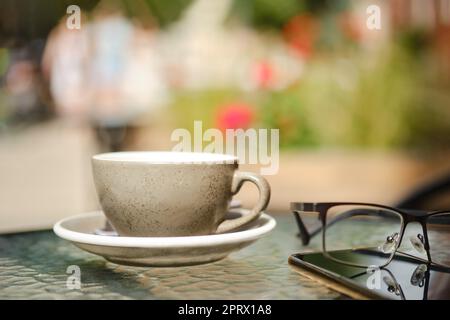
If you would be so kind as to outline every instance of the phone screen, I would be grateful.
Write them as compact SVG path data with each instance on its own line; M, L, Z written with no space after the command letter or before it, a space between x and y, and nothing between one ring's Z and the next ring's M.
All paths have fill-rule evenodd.
M381 298L403 300L450 299L450 270L430 266L415 259L400 254L396 255L390 264L386 267L380 269L375 267L363 268L350 266L336 262L325 256L320 252L314 253L301 253L292 255L289 261L292 264L339 282L339 283L348 285L353 289L361 293L370 293ZM371 265L375 266L380 264L381 258L372 253L361 251L356 252L351 250L341 250L334 253L342 257L348 256L362 264Z

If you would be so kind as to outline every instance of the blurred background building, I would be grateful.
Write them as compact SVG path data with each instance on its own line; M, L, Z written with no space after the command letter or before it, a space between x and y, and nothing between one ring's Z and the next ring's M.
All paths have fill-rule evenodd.
M177 128L193 129L194 120L202 120L204 128L280 128L281 157L279 174L267 177L274 189L270 210L277 212L287 211L289 201L343 200L394 203L418 184L446 173L450 168L450 0L423 1L419 0L366 1L344 0L170 0L82 0L65 1L2 0L0 8L0 231L26 230L49 227L57 218L98 208L90 171L90 155L107 150L171 150L170 133ZM371 30L366 27L368 5L378 5L381 10L381 30ZM80 29L67 28L68 5L81 7ZM245 205L253 201L257 194L250 186L240 194ZM429 205L436 208L450 205L447 197ZM243 165L250 170L258 170L257 166Z

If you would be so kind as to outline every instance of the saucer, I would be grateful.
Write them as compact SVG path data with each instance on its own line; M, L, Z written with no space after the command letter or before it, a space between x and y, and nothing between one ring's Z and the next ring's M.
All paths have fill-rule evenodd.
M231 253L249 245L270 232L276 225L275 219L264 213L255 221L233 232L209 235L176 237L123 237L115 235L101 235L94 233L105 226L106 219L102 211L97 211L63 219L55 224L53 230L60 237L70 241L75 245L85 251L101 256L114 263L137 266L180 266L202 264L216 261L224 258ZM240 208L230 210L226 218L237 218L248 213L249 210Z

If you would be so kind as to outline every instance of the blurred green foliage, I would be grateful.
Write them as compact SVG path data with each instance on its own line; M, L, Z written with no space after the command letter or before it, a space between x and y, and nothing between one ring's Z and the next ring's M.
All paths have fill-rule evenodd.
M34 39L41 38L45 38L51 30L59 21L63 17L67 15L66 11L68 6L73 5L77 5L83 10L90 10L97 5L98 0L61 0L57 1L51 0L0 0L0 45L6 45L11 46Z
M172 104L170 108L171 117L174 121L174 125L185 128L189 130L193 128L193 124L195 120L202 120L204 128L212 128L216 127L216 118L218 110L227 103L231 103L241 98L241 94L238 89L228 89L203 90L195 91L180 91L175 94Z
M6 71L7 68L9 63L9 54L8 50L4 48L0 48L0 77L3 76Z
M172 22L177 20L185 9L191 4L192 0L81 0L61 0L57 1L51 0L2 0L0 3L0 44L13 44L19 41L26 41L37 38L45 38L54 26L58 23L60 19L67 15L67 7L71 5L78 5L82 10L88 14L100 6L116 8L121 10L130 17L147 19L150 15L160 26L164 27Z
M388 148L400 147L425 148L437 148L450 146L450 98L448 94L448 88L432 86L426 76L426 66L417 61L408 51L398 47L391 47L370 57L362 56L349 59L318 59L309 65L301 81L294 87L284 92L271 94L262 110L265 120L262 125L266 127L280 128L281 142L284 147L313 146L336 146Z
M7 69L9 62L9 55L8 50L4 48L0 48L0 79L3 77ZM5 101L4 102L5 98L4 90L1 90L1 86L0 89L0 130L8 115Z
M250 93L237 90L207 90L201 93L184 92L175 99L174 109L179 125L190 129L194 120L203 120L207 127L213 127L218 107L228 101L242 101L254 106L256 113L255 127L279 128L281 147L288 148L329 146L334 147L401 148L448 148L450 144L450 83L440 80L430 52L429 35L422 30L407 30L396 34L384 47L374 51L361 48L355 39L350 39L343 32L340 19L350 5L349 0L286 0L281 3L267 0L235 0L230 16L240 18L255 28L269 28L280 31L289 20L300 13L312 13L321 27L314 46L316 51L311 59L306 61L304 71L299 81L289 87L279 91L262 90Z
M355 54L350 57L339 57L319 56L309 62L300 81L294 85L280 91L259 91L251 93L243 93L238 90L208 90L195 93L185 92L177 95L172 110L178 126L192 129L194 119L204 121L204 128L214 127L217 111L225 102L242 101L254 106L256 114L255 127L280 129L280 142L282 148L317 147L417 148L441 148L450 146L450 100L446 86L441 88L431 85L433 80L426 77L427 66L417 61L413 55L402 47L391 46L371 56Z
M181 15L186 8L192 3L192 0L172 0L168 1L164 0L145 0L152 14L157 20L159 25L163 27L167 26L172 22L177 20ZM137 0L122 0L129 2L134 2Z
M317 15L336 13L349 8L349 0L284 0L280 1L266 0L234 0L232 6L230 13L230 17L236 17L255 28L268 29L274 29L279 30L292 18L300 13L309 13Z
M297 14L305 9L302 1L294 0L275 1L269 0L235 0L233 3L230 16L239 18L252 26L264 28L281 28L290 19Z

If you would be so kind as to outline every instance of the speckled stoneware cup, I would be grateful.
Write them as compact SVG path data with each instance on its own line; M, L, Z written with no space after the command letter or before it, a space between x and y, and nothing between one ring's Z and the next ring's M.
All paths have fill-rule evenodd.
M270 187L264 178L254 173L237 171L238 161L236 157L222 154L175 152L118 152L95 155L92 160L94 181L103 211L120 236L182 236L203 235L226 232L242 226L256 219L266 207L270 198ZM258 187L260 196L256 206L245 216L236 219L224 220L232 195L238 192L244 181L251 181Z

